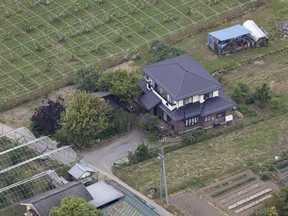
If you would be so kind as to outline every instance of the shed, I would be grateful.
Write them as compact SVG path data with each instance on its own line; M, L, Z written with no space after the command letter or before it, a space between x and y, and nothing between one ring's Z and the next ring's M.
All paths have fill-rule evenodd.
M92 93L93 96L96 96L104 99L109 105L112 109L116 109L120 108L120 105L118 100L115 95L114 96L111 92L107 91L100 91Z
M84 178L90 175L92 174L90 173L95 173L96 171L92 168L86 164L82 162L80 162L76 163L69 171L68 169L68 173L74 177L74 178L78 180L79 179Z
M242 26L242 25L238 24L238 25L233 26L223 29L208 33L208 39L207 41L210 48L219 55L235 52L245 47L249 47L254 45L254 40L251 38L250 31Z
M243 27L244 27L250 31L251 31L251 35L255 42L256 42L256 46L264 46L268 44L268 37L266 33L252 20L248 20L243 23Z

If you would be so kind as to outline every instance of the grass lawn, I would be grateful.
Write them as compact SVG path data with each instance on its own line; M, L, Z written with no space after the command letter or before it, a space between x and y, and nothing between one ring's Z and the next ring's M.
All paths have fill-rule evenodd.
M275 155L278 155L287 150L287 143L288 137L287 133L288 127L288 113L281 116L264 121L227 134L222 135L166 154L165 161L169 192L172 193L190 188L194 189L199 188L216 180L224 178L242 171L248 168L252 168L257 170L273 159ZM153 186L159 187L159 162L156 157L147 161L127 167L115 170L115 174L131 186L143 193L147 194L149 188Z

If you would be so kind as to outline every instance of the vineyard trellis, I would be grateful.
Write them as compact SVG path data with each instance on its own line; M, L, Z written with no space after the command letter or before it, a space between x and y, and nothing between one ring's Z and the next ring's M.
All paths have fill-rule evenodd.
M26 128L20 128L0 136L0 155L1 159L0 164L0 212L18 204L21 200L32 197L43 192L54 188L67 182L66 180L58 176L57 170L70 167L77 159L77 155L70 147L66 146L58 148L55 142L48 137L41 137L36 139L30 131Z
M64 85L72 81L77 68L93 64L99 68L106 68L116 64L121 60L126 59L139 52L143 47L148 46L155 39L174 41L199 31L225 19L235 16L243 11L262 3L262 1L246 0L223 0L219 1L197 0L184 0L180 1L174 0L167 1L161 0L121 0L117 1L109 0L65 0L61 1L49 0L3 0L0 9L0 33L1 37L0 52L0 107L4 108L12 104L18 103L30 97L39 96Z

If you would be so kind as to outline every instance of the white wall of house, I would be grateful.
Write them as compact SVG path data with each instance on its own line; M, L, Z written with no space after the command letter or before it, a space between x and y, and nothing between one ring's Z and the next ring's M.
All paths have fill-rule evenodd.
M213 97L218 97L219 95L219 90L215 90L217 91L213 91Z
M156 96L157 95L160 98L162 102L168 109L172 111L173 110L176 108L180 108L180 107L184 106L184 100L176 101L176 104L174 105L170 105L168 102L171 96L168 94L167 93L167 98L163 99L154 89L155 85L155 82L148 77L148 80L146 76L145 78L148 82L149 80L151 86L153 87L152 90ZM193 96L188 98L188 100L185 100L186 105L188 101L189 104L190 103L194 103L198 102L202 103L205 102L204 97L204 95L195 95ZM212 94L212 97L218 97L219 95L219 90L214 90ZM148 83L147 84L147 89L148 87Z

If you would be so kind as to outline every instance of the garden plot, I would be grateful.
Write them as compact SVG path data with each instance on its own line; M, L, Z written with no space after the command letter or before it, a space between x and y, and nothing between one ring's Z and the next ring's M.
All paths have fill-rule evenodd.
M272 197L272 191L277 190L277 186L271 182L265 182L260 180L259 177L254 174L249 170L230 177L208 186L199 190L203 195L223 209L233 215L239 215L244 216L249 215L254 212L258 208L261 203L267 199Z
M184 214L188 216L219 216L223 215L219 210L215 208L211 205L189 192L185 192L174 196L170 198L172 205L178 209Z
M94 65L100 68L106 68L116 64L134 54L148 45L153 39L177 40L229 18L258 5L260 1L240 0L223 0L216 3L206 0L187 0L179 2L178 0L165 1L161 0L119 0L115 1L109 0L74 0L51 1L27 0L18 1L2 0L0 10L0 107L9 102L18 103L26 99L44 94L53 89L58 88L72 81L74 73L78 68L88 65Z

